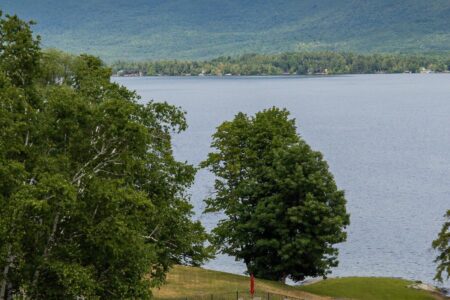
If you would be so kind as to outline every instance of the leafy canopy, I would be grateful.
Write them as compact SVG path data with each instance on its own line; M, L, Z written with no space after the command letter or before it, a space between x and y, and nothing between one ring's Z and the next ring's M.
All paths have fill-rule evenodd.
M249 272L260 278L284 281L288 276L296 281L301 280L308 276L326 276L331 268L338 264L337 258L338 250L332 245L345 241L346 237L344 229L349 223L349 216L346 212L344 193L338 189L325 161L320 153L312 150L296 132L295 120L289 118L289 111L272 108L250 117L242 113L237 114L233 120L222 123L213 136L212 146L216 151L209 154L208 159L202 163L202 167L208 167L217 177L214 197L207 199L207 212L224 212L226 218L220 221L213 231L215 242L221 252L234 256L245 263Z
M450 277L450 209L446 215L446 220L439 234L437 239L433 243L433 248L438 250L439 254L435 260L438 264L435 279L443 283L444 279L448 280Z
M192 166L175 160L172 153L171 135L187 128L184 113L177 108L164 103L139 104L137 95L110 81L111 71L97 58L85 54L75 58L55 51L42 53L39 47L39 40L33 37L29 24L14 16L0 17L0 140L0 259L0 300L22 294L34 299L72 299L83 296L97 299L146 299L150 297L150 287L161 285L169 268L175 263L199 265L211 255L204 245L206 235L200 223L191 221L192 210L186 190L193 182L195 170Z

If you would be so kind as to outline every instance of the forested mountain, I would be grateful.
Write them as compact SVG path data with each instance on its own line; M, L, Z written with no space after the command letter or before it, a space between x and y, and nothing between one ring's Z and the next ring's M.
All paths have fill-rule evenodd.
M286 51L336 50L340 51L365 52L444 52L450 50L450 0L286 0L63 0L1 0L0 7L5 13L18 14L23 18L37 20L36 32L42 35L43 45L47 47L55 47L74 53L87 52L99 55L108 61L120 59L203 59L226 55L232 56L244 53L272 53Z

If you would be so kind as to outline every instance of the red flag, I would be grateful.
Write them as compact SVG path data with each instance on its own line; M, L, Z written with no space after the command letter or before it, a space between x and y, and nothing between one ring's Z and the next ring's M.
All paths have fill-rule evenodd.
M250 279L250 293L252 296L252 298L255 292L255 278L253 274L251 274Z

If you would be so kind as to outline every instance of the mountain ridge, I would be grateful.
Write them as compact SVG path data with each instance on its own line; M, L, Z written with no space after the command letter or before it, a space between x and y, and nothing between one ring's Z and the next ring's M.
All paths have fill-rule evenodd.
M223 55L237 55L245 53L274 53L286 51L314 51L319 50L348 51L365 53L382 52L450 52L450 0L407 0L403 1L385 0L372 1L364 0L228 0L224 1L216 0L72 0L3 0L0 7L5 13L16 14L23 18L37 20L35 31L42 36L44 47L54 47L73 53L88 52L99 56L108 61L123 59L127 60L160 59L207 59Z

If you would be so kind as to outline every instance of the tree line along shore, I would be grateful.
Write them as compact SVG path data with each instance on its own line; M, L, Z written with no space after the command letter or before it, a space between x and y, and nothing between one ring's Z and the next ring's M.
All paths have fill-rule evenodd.
M450 54L363 54L328 52L290 52L286 53L268 55L262 54L248 54L236 57L225 56L210 60L200 61L165 60L153 61L117 61L111 64L114 75L121 76L219 76L232 75L236 76L281 75L322 75L347 74L407 73L439 73L450 72Z

